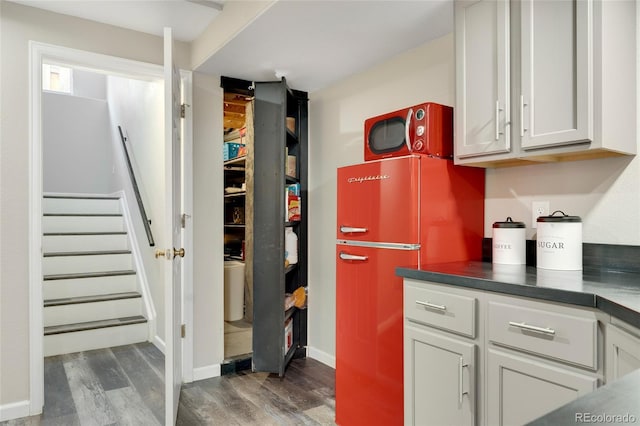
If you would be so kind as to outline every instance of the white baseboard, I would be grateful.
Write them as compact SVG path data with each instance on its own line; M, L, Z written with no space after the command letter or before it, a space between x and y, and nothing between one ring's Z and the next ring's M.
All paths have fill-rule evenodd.
M157 335L155 335L152 340L152 342L164 355L165 353L165 342Z
M202 380L215 377L219 377L221 374L221 368L220 364L208 365L210 366L198 367L193 369L193 380L195 381Z
M320 362L330 367L335 369L336 361L335 356L329 354L314 347L308 346L307 349L308 357L315 359Z
M0 422L30 416L30 400L24 400L18 402L0 405Z

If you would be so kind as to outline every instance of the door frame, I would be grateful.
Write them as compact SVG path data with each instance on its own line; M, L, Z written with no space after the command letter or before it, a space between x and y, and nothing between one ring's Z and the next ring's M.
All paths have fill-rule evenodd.
M42 274L42 225L43 169L42 112L42 60L52 60L78 67L104 71L112 75L119 75L124 77L160 80L164 79L163 66L38 42L30 41L29 46L29 207L29 340L29 407L30 415L40 414L44 405L43 307ZM183 322L186 326L187 333L182 342L183 354L183 378L189 382L193 376L193 259L189 255L183 265ZM192 152L192 115L188 107L183 124L183 148L185 167L183 174L183 212L190 216L193 211L193 178L191 165L192 159L188 157ZM192 106L192 72L180 70L183 86L183 102ZM192 253L193 241L192 221L188 220L183 231L184 248L187 253Z

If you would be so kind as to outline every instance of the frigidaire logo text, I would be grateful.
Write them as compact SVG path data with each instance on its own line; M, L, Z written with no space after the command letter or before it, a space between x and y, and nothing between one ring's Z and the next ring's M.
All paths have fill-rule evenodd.
M370 176L354 177L348 178L348 183L362 183L368 181L372 181L388 179L391 177L387 175L368 175Z

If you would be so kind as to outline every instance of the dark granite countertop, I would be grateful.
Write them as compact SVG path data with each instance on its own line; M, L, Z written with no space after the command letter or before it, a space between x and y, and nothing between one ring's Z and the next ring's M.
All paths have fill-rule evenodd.
M640 329L640 273L623 272L594 268L586 268L582 271L564 271L548 270L522 265L501 265L477 261L469 261L427 265L416 268L400 267L396 269L396 275L403 277L507 294L597 308Z

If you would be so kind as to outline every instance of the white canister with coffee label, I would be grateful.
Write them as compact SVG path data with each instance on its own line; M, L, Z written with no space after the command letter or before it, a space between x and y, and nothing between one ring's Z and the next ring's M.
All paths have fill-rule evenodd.
M537 234L536 249L537 267L543 269L566 270L582 270L582 222L580 217L567 215L561 211L554 211L550 216L541 216L537 218Z
M503 222L494 222L492 234L492 262L498 264L522 265L526 264L526 237L525 232L526 228L524 222L514 222L510 216Z

